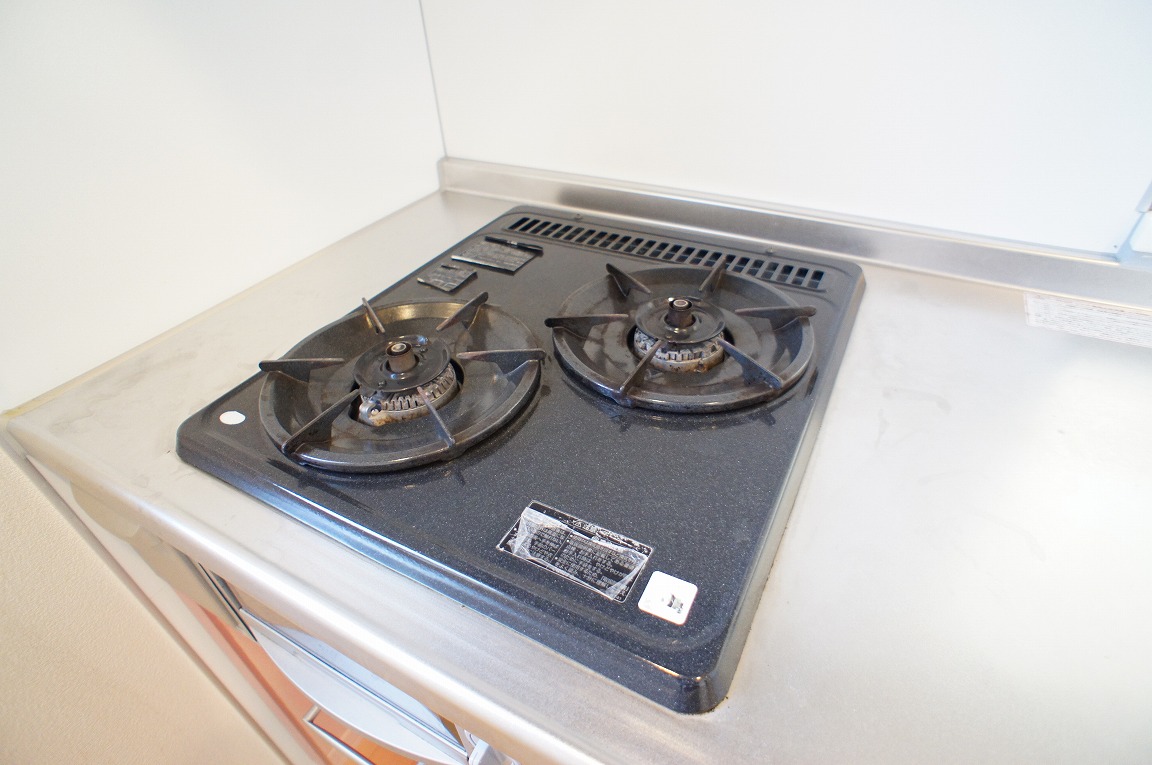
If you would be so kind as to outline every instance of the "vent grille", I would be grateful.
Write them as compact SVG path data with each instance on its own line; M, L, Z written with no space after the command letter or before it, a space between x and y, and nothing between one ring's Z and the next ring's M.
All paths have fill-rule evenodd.
M819 290L825 277L825 271L774 259L732 254L665 240L647 238L601 228L587 227L535 217L525 216L508 226L507 231L541 237L576 245L595 248L612 252L674 263L712 267L723 258L728 271L774 283L814 290Z

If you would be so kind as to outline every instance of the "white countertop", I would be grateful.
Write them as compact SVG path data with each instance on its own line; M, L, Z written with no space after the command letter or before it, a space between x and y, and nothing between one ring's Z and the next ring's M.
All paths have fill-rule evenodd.
M713 713L679 716L362 557L176 458L175 431L185 418L254 372L259 359L278 357L315 328L334 319L520 201L448 191L428 197L16 413L9 427L22 446L81 490L123 509L123 513L393 683L530 765L534 763L947 762L1148 762L1152 754L1152 350L1028 327L1020 289L936 276L865 260L866 293L811 462L752 627L729 697Z

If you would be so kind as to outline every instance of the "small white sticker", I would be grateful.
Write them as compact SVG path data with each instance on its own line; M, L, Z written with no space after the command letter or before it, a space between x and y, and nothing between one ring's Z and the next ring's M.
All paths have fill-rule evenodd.
M684 625L698 591L696 585L669 575L659 571L654 571L638 603L638 607L643 611L678 625Z
M1025 297L1027 323L1032 326L1058 330L1074 334L1145 347L1152 347L1152 312L1137 309L1032 293L1027 293Z

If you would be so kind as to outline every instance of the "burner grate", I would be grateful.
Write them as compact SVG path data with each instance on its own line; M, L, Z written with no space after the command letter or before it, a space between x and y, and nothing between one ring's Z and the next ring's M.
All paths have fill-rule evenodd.
M690 245L685 243L639 236L602 227L589 227L532 216L523 216L507 227L507 231L541 237L576 245L679 264L704 266L711 268L723 259L727 271L771 282L819 292L826 275L825 271L781 260L734 254Z
M353 312L305 339L283 358L259 363L266 376L260 391L259 414L267 434L286 457L305 465L343 473L389 472L456 457L506 425L534 397L544 356L528 326L487 302L487 291L466 302L426 301L377 305L363 299L361 312Z
M725 277L725 265L718 260L701 282L702 270L680 266L651 268L629 273L607 264L607 275L576 290L561 307L560 315L547 318L544 324L553 329L554 347L559 361L578 381L623 406L675 412L717 412L745 407L780 396L803 376L813 354L813 335L808 319L816 313L815 306L798 306L777 289L740 276Z

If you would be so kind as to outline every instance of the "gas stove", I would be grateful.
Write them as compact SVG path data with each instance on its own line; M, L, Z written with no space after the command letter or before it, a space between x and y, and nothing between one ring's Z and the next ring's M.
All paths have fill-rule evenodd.
M305 339L280 359L254 360L258 373L183 423L177 440L181 458L385 565L680 713L713 709L726 694L825 407L863 289L861 269L846 260L798 251L759 251L744 241L653 224L594 219L563 211L517 207L407 277Z

